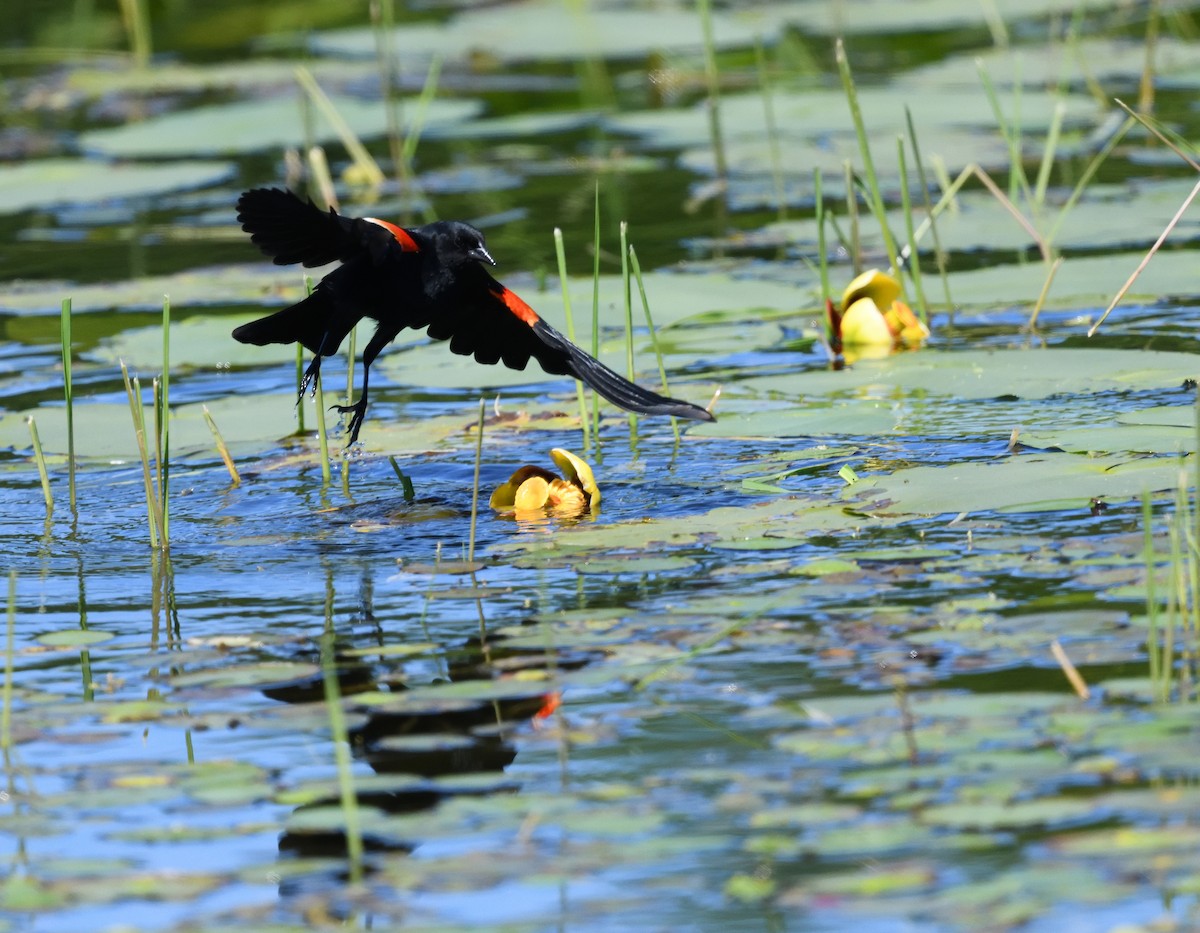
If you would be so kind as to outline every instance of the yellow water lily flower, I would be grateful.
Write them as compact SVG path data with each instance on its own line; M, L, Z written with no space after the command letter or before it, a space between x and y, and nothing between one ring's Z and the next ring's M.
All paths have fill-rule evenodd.
M564 449L556 448L549 451L553 461L563 474L563 478L537 465L525 465L514 472L507 482L496 488L488 501L492 509L504 513L512 513L519 519L538 518L548 514L563 517L581 516L586 513L596 514L601 500L601 494L590 466L576 455Z
M843 292L839 311L827 302L835 350L841 351L851 361L856 358L877 358L888 355L900 342L906 346L917 346L929 336L929 329L900 298L901 284L893 277L876 269L863 272L853 280Z

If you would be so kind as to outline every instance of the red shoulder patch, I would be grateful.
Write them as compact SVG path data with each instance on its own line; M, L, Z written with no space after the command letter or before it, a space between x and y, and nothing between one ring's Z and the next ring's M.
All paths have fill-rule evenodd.
M399 244L403 252L419 252L419 245L407 231L400 227L387 221L372 217L365 217L364 221L378 225L390 232Z
M512 291L502 285L499 291L492 290L491 294L503 303L507 309L523 322L531 326L540 321L540 317L531 307Z

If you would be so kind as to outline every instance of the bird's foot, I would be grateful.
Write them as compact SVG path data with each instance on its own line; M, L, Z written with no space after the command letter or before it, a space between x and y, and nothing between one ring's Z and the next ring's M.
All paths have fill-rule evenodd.
M365 396L352 405L342 406L332 406L332 409L342 414L350 413L351 417L347 423L348 438L346 447L348 447L355 443L358 437L359 431L364 420L367 407L367 400Z
M303 400L306 392L311 390L311 394L315 397L317 378L319 377L321 362L321 357L316 355L305 371L302 378L298 394L297 404Z

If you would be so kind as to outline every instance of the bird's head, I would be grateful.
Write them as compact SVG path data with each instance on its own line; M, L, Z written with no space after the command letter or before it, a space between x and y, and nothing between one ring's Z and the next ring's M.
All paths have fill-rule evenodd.
M471 260L495 266L496 262L487 250L484 237L481 231L469 224L457 221L448 221L430 225L436 228L435 237L440 255L449 262L460 262Z

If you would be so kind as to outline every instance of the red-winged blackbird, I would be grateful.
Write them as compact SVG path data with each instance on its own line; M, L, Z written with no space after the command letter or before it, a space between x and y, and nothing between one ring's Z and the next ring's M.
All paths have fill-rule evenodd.
M523 370L532 356L547 373L577 377L616 406L635 412L710 421L715 419L706 409L638 387L574 345L537 315L522 299L493 278L480 263L495 265L480 231L466 223L442 221L407 229L375 218L348 218L281 189L252 189L238 200L238 219L255 244L278 265L298 263L314 268L340 259L342 265L324 277L307 298L276 313L236 328L232 335L240 342L258 345L299 342L315 355L302 380L301 396L319 372L322 357L332 355L361 318L372 318L378 326L362 354L364 371L361 397L355 404L336 408L350 415L348 444L356 440L367 409L369 368L379 353L405 328L426 328L431 339L448 340L451 352L474 356L478 362Z

